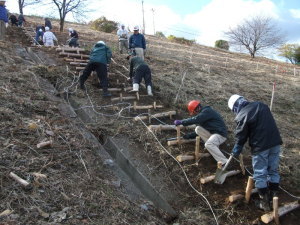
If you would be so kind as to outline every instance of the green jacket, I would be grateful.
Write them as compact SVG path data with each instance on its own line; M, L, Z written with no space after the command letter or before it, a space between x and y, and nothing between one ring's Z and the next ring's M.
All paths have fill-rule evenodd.
M130 71L129 76L131 79L134 75L134 74L139 66L143 65L147 65L141 57L135 56L131 58L130 61Z
M101 43L97 43L92 50L90 54L90 62L95 62L102 63L106 65L110 63L111 61L112 53L109 47L106 46Z
M196 116L186 119L182 120L182 125L185 126L191 125L195 124L201 126L212 134L218 134L226 138L227 138L227 128L223 119L220 114L209 106L204 106L206 107L201 108L200 112Z

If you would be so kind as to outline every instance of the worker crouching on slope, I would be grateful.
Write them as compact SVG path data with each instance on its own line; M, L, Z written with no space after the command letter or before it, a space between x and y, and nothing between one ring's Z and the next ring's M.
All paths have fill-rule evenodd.
M129 59L130 67L129 80L133 82L133 92L138 92L140 83L144 77L146 87L147 89L147 93L149 96L153 96L152 89L152 80L151 71L149 67L141 57L135 56L135 54L134 53L130 53L127 57L128 61Z
M90 54L90 59L83 72L79 79L80 88L84 90L85 90L84 82L85 82L90 75L92 71L96 71L97 73L98 78L101 82L103 90L103 96L105 97L109 97L112 95L108 92L108 88L107 69L108 65L111 61L112 53L109 47L102 41L98 41L95 45Z
M236 157L241 153L244 145L249 138L249 144L251 148L252 158L252 163L254 172L253 176L255 181L255 186L258 190L260 200L257 205L261 209L268 212L270 209L270 200L278 194L280 177L278 172L279 164L280 145L282 144L282 140L274 119L268 106L260 102L248 102L244 97L237 95L232 95L228 102L228 106L236 115L235 122L236 120L237 126L235 132L235 139L236 139L232 154Z
M220 114L209 106L202 107L199 101L194 100L189 102L188 107L189 114L194 116L183 120L175 120L174 123L176 126L181 125L186 126L196 124L195 132L189 133L183 136L184 139L193 139L198 135L201 139L205 141L205 147L217 162L222 162L223 166L228 160L220 150L218 146L226 141L227 137L227 128L223 119Z

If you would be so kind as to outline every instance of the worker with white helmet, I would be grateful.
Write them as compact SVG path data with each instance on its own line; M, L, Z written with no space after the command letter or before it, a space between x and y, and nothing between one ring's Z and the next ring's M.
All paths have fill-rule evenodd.
M6 0L0 0L0 40L4 40L5 38L6 29L8 26L8 14L5 4Z
M119 30L118 28L117 34L119 38L119 50L120 54L123 54L123 49L125 49L127 53L128 49L128 33L127 29L126 29L124 24L122 24L120 28Z
M69 34L70 38L71 37L68 41L69 46L72 47L77 47L79 46L78 42L79 36L77 32L77 31L72 28L68 28Z
M36 28L36 32L35 43L33 44L41 44L39 43L43 41L43 36L45 31L45 27L42 25L37 25Z
M193 117L181 120L175 120L174 123L176 126L181 125L186 126L196 124L195 132L189 133L183 136L184 139L192 139L197 137L195 136L200 136L205 142L205 147L217 162L222 162L223 166L228 160L220 150L219 146L226 141L227 137L227 128L223 119L219 113L210 106L202 106L200 102L201 101L193 100L188 103L188 110L191 116Z
M112 53L110 48L102 41L98 41L95 45L93 49L91 51L89 61L79 79L79 84L81 89L85 90L85 88L84 84L90 75L92 71L96 71L98 77L103 89L103 97L109 97L112 95L108 92L108 88L107 69L108 65L111 61Z
M232 112L236 115L235 121L237 125L235 132L235 144L231 153L236 157L242 152L244 144L249 140L249 146L251 147L252 163L254 172L253 177L255 181L255 187L258 189L260 200L257 205L261 209L265 211L270 211L270 200L277 195L279 188L279 184L280 178L278 170L279 166L279 161L280 145L283 143L278 129L276 123L268 106L261 102L249 102L244 97L235 94L230 97L228 102L228 106Z
M45 28L45 32L43 36L43 42L45 46L54 46L54 41L57 41L57 39L55 35L51 32L49 27L46 26Z
M135 50L136 55L144 60L144 56L146 48L146 43L144 35L139 33L139 27L137 26L135 26L133 30L134 30L134 33L130 36L129 41L129 47L131 50Z

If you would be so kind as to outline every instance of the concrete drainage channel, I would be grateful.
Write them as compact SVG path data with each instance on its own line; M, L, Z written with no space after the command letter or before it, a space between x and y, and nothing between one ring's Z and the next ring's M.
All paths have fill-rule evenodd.
M141 193L154 204L157 208L161 209L173 218L177 217L177 213L158 191L156 189L147 178L148 177L144 176L125 153L124 149L121 149L112 137L104 137L106 140L105 144L103 145L100 144L97 139L94 135L90 133L94 140L96 139L101 148L99 149L100 153L103 149L111 156L114 161L118 166L127 176L130 180ZM73 108L77 109L76 111L77 115L81 118L82 121L89 123L93 122L93 120L89 114L82 108L80 108L80 104L74 100L71 96L68 96L68 100Z

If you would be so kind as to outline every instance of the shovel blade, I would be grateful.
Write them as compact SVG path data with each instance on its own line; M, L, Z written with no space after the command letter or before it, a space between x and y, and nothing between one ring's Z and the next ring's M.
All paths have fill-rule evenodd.
M226 178L226 174L227 172L228 171L224 170L218 168L215 175L214 182L218 184L223 184Z

